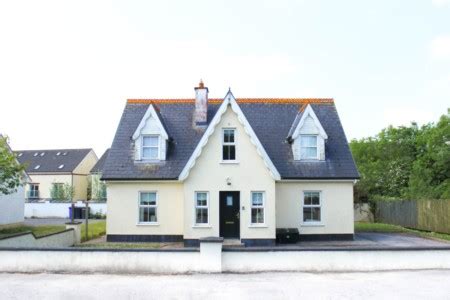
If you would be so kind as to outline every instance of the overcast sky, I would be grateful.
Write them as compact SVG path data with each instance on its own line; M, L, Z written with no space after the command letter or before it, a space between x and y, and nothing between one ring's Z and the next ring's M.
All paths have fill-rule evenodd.
M194 87L202 77L209 89L211 97L223 97L230 86L236 97L334 97L348 140L373 135L386 126L406 124L414 120L421 124L437 120L450 106L450 0L360 1L164 1L142 1L18 1L0 1L0 132L9 136L13 149L94 148L98 156L110 146L127 98L157 98L194 97Z

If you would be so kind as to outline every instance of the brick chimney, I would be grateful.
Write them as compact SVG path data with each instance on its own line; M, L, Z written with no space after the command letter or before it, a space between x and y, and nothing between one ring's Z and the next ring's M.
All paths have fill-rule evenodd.
M194 118L194 122L196 126L202 126L207 125L207 115L208 93L208 88L204 86L204 84L202 80L200 80L199 86L194 88L195 90L195 105Z

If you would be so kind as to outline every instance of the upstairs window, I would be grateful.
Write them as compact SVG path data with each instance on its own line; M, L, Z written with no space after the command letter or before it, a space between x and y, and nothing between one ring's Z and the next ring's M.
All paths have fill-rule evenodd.
M147 136L143 136L142 139L142 158L145 159L155 160L159 159L159 136L157 135L149 135Z
M222 145L223 151L222 160L225 161L235 161L236 159L236 154L235 133L235 129L223 129L223 136Z
M300 138L300 155L301 159L318 159L317 135L301 135Z

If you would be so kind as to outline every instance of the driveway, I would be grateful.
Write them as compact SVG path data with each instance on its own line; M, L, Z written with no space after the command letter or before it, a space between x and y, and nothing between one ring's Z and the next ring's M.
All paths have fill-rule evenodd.
M364 273L266 273L244 274L150 276L118 275L90 275L86 274L76 275L52 274L0 274L0 299L7 299L342 299L447 299L450 294L450 270L428 270L421 271L378 272Z
M65 223L70 222L70 219L60 218L29 218L25 219L24 224L28 226L33 226L52 225L65 225ZM103 220L97 219L89 219L89 222L92 223L98 222ZM75 221L79 221L84 223L86 221L83 219L79 219L81 220L76 219Z

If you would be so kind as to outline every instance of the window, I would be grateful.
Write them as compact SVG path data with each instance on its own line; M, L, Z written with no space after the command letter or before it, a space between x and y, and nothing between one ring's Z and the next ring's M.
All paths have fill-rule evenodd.
M300 155L301 159L318 159L317 138L317 136L313 135L301 135L300 138Z
M62 152L57 152L56 154L58 157L61 153Z
M34 168L34 170L38 170L40 167L40 165L36 165Z
M20 157L24 154L22 153L20 153L16 156Z
M145 159L159 159L159 136L155 135L150 135L152 136L143 136L142 139L142 158Z
M58 169L60 169L64 168L64 164L62 164L58 166Z
M196 217L195 222L197 224L208 224L209 221L208 216L209 209L208 207L209 203L208 194L207 192L196 192L195 195L195 202L196 200L195 207L195 213Z
M139 205L139 222L142 223L156 223L157 221L157 193L155 192L141 192L140 194Z
M32 184L34 183L30 184L29 185L28 198L34 198L32 199L39 198L39 185L37 184Z
M223 132L223 140L222 144L223 150L223 155L222 157L223 161L232 161L236 160L236 154L235 133L235 129L224 129Z
M45 154L45 152L42 152L40 155L42 158Z
M306 191L305 193L304 191L303 208L303 222L306 223L320 223L321 221L321 193L318 191Z
M264 224L264 193L262 192L252 192L251 195L251 223L254 224Z

